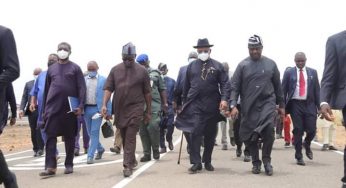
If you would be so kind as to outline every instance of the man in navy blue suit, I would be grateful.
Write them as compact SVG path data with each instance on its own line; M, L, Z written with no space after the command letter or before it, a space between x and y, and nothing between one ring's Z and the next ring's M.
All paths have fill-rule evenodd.
M313 158L313 154L310 147L311 142L316 134L316 120L318 111L320 107L320 87L316 70L305 66L306 62L306 55L302 52L298 52L295 56L296 67L290 68L285 71L283 78L282 85L286 107L286 113L291 115L294 127L293 131L294 139L295 151L295 156L298 165L304 166L305 164L302 153L302 147L303 145L306 151L306 155L311 161ZM302 138L304 134L306 131L306 136L304 142L302 142Z

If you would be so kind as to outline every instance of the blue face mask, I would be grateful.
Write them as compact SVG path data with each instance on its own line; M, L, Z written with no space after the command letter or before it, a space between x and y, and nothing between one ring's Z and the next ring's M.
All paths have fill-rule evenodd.
M97 76L97 72L95 71L89 71L88 75L89 75L90 78L95 78Z

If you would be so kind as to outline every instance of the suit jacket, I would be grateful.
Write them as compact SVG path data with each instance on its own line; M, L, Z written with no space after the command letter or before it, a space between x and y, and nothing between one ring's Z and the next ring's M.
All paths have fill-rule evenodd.
M103 90L106 80L106 78L100 75L99 74L97 79L98 79L96 91L96 104L98 109L101 114L102 110L103 100L104 94L104 90ZM111 115L112 111L112 103L109 101L107 104L107 109L108 115ZM88 76L85 76L85 80L86 86L88 83L87 81L88 77Z
M19 66L19 62L17 54L16 45L12 31L9 29L0 25L0 119L2 119L4 114L3 109L2 107L5 105L6 91L6 86L10 83L12 82L19 77L19 73L20 71Z
M320 87L317 72L316 70L308 67L306 67L307 81L307 97L306 102L311 105L308 105L308 109L310 113L316 114L318 109L320 108ZM297 74L297 69L298 68L294 67L286 70L283 77L282 84L282 85L286 107L286 112L290 114L290 107L291 107L290 103L294 94L299 78Z
M321 82L321 96L320 101L329 103L330 106L334 109L343 109L346 104L346 62L346 31L341 32L329 37L326 44L325 65L323 75Z
M26 113L24 114L26 115L30 114L29 108L30 104L31 97L30 93L35 83L35 80L30 80L32 81L27 82L25 85L21 101L20 110L21 110Z

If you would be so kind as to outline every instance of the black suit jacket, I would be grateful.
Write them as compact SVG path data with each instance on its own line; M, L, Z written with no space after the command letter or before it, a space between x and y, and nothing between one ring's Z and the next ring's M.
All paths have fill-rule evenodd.
M346 30L337 34L333 35L329 37L326 44L325 65L323 75L321 82L321 95L320 102L327 102L334 109L343 109L346 104L346 44Z
M3 109L5 108L1 108L5 105L6 93L6 86L17 78L19 77L19 64L15 42L14 37L11 30L5 27L1 26L0 27L0 119L2 119L4 114Z
M21 110L26 113L24 114L27 115L30 113L29 108L31 97L30 93L34 85L35 81L33 80L30 81L25 84L25 85L21 101L20 110Z
M318 109L320 108L320 87L317 72L316 70L308 67L306 67L307 79L307 97L308 109L310 113L316 114ZM290 103L294 94L297 85L297 81L299 81L299 77L297 75L297 69L298 68L295 67L287 69L286 70L283 77L282 84L282 85L286 107L286 113L290 113L291 109L290 108Z

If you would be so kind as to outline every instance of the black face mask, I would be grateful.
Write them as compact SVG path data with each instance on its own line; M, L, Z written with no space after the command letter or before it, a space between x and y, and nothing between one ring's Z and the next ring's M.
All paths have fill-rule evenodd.
M53 60L49 61L48 62L48 67L54 64L55 63L57 62L55 61L51 61Z

